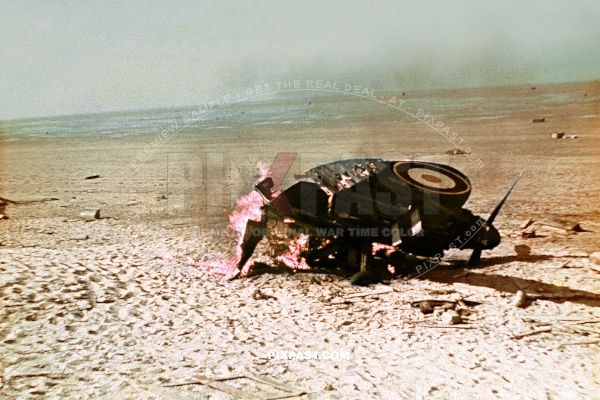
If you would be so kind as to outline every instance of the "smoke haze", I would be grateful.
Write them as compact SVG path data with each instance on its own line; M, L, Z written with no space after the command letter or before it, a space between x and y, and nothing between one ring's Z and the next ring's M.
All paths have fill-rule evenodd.
M489 3L466 0L390 1L370 2L358 1L283 3L272 1L198 2L194 1L152 2L132 1L123 5L118 2L42 2L9 0L0 5L0 119L194 105L237 89L284 80L303 79L321 79L374 87L379 91L440 89L516 85L535 85L600 79L600 1L541 1Z

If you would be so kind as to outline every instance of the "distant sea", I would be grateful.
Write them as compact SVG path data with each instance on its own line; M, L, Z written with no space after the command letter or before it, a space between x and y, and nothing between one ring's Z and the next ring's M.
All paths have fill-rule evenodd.
M417 114L419 109L434 116L438 120L474 120L510 117L513 113L526 111L529 107L538 109L545 104L549 110L559 104L574 106L581 100L581 94L573 92L548 93L523 97L522 87L521 93L512 97L504 92L500 97L492 96L493 91L486 91L420 92L416 95L411 92L405 96L400 93L377 94L375 100L339 92L326 92L308 91L271 94L250 100L246 99L220 106L213 105L210 112L199 115L198 109L206 110L206 103L187 107L90 114L0 121L0 134L5 141L35 140L45 138L94 137L118 137L153 134L175 126L185 132L202 134L217 130L259 129L267 125L279 124L289 126L301 124L310 124L316 126L326 126L333 123L348 126L364 123L366 118L371 121L379 118L382 123L390 120L391 111L398 116L393 122L397 123L399 118L408 124L421 122L409 114ZM391 109L385 105L393 96L397 98L397 105L403 100L402 107L406 112ZM192 117L200 117L197 121L189 123Z

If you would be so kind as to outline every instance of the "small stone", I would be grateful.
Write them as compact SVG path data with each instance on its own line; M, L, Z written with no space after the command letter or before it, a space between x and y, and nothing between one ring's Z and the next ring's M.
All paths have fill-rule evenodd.
M425 314L433 313L434 309L434 307L432 303L428 301L421 301L419 304L419 308L422 313Z
M77 275L85 275L87 272L87 268L82 266L77 266L72 269L72 272Z
M6 337L5 336L4 343L11 344L16 342L17 337L18 336L13 333L9 333Z
M520 290L516 292L513 303L515 307L523 308L526 305L528 298L525 292L521 290Z
M451 149L445 152L445 153L449 155L462 155L466 153L460 149Z
M552 140L553 139L560 139L564 137L564 132L556 132L551 135Z
M89 327L88 328L87 332L90 334L98 334L100 330L100 326L98 325L93 325Z
M530 121L533 123L538 123L545 122L545 117L541 117L543 118L534 118Z
M449 310L444 312L441 316L441 320L443 324L453 325L454 324L460 324L462 321L461 316L456 311L452 310Z
M277 300L277 298L274 294L273 290L269 288L266 288L262 290L261 289L257 289L253 292L252 297L257 300L261 299L265 300L272 299Z

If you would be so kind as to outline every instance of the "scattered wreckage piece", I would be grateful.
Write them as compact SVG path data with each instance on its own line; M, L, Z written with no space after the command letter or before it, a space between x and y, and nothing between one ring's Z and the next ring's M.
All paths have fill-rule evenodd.
M552 347L548 348L548 350L554 350L566 347L566 346L583 345L587 345L600 344L600 340L592 340L588 341L584 341L572 342L562 343Z
M525 221L520 225L521 233L521 238L526 239L544 237L553 233L561 235L571 235L575 233L586 232L587 230L581 226L580 222L550 217L548 217L538 221L536 221L530 218Z
M0 201L7 203L16 204L28 204L42 202L55 201L60 199L53 197L34 198L32 199L16 200L12 200L2 197L0 197Z
M434 324L436 325L428 324L418 324L414 326L416 327L433 328L445 328L466 329L477 329L478 327L470 325L460 324L455 324L451 325L445 324Z
M344 296L344 299L358 298L363 297L379 295L389 293L395 291L391 288L387 287L376 290L348 294Z
M80 215L81 218L87 221L91 221L100 218L100 210L98 209L89 209L81 212Z
M509 339L520 339L524 337L530 336L542 333L550 332L552 331L552 327L541 327L543 328L536 329L511 335Z
M582 232L584 231L581 227L580 223L578 222L561 219L548 217L538 222L539 225L556 229L563 231L570 232Z

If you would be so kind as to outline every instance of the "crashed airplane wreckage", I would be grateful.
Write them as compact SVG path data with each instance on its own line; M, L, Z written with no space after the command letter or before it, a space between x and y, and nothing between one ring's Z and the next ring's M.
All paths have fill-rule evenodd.
M240 257L232 277L238 276L265 234L268 220L281 221L293 232L301 232L309 238L299 255L305 265L325 268L338 267L357 273L350 279L353 284L363 284L381 281L403 267L407 254L439 260L447 249L473 249L469 264L478 265L482 250L495 248L501 241L500 233L492 224L517 181L485 220L462 207L472 191L469 179L455 168L437 163L414 161L385 161L381 159L350 159L320 165L310 170L284 190L269 176L254 185L254 189L261 194L263 202L260 220L248 220L241 244Z

